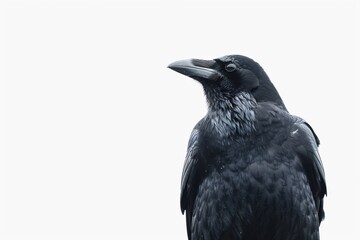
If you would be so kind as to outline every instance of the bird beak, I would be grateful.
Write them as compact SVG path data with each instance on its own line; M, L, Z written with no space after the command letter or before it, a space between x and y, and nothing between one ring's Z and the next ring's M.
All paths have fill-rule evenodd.
M169 68L175 71L195 79L206 79L210 80L215 81L222 77L221 73L211 68L212 67L217 63L213 60L206 60L192 59L188 59L186 60L182 60L171 63L168 67Z

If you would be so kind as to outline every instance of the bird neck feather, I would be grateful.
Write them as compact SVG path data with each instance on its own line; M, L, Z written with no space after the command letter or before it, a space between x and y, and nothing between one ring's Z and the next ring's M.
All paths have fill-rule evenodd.
M227 94L222 94L216 97L212 96L210 99L208 96L208 110L207 117L210 121L211 128L223 136L229 136L237 134L248 134L255 130L255 118L254 109L256 104L256 100L254 98L250 93L246 92L242 92L235 95Z

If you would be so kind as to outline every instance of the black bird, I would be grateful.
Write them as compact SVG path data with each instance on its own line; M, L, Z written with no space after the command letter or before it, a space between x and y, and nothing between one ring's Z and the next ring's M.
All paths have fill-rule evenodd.
M197 124L191 133L181 181L181 210L186 212L187 233L190 240L311 240L319 239L319 226L324 217L323 200L326 190L326 186L323 166L318 151L319 140L310 125L300 118L289 114L280 96L265 72L258 63L247 57L238 55L231 55L211 60L201 60L197 59L183 60L172 63L168 67L198 81L202 84L208 104L208 113Z

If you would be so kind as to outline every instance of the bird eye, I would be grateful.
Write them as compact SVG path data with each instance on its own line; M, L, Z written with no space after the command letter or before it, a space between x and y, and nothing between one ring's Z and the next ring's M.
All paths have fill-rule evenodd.
M230 63L225 66L225 70L228 72L232 72L236 70L237 67L236 66L234 63Z

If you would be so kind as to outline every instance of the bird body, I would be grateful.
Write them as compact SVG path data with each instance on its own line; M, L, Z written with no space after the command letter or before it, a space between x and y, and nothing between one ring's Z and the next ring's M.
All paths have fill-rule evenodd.
M189 67L189 64L177 63L170 67L194 78L203 84L208 103L208 113L195 127L191 134L181 182L181 210L186 212L187 229L189 239L198 240L230 240L234 239L247 240L273 239L278 240L319 240L319 225L324 216L322 202L326 189L322 164L317 151L318 140L310 125L300 118L288 113L280 97L273 97L276 101L265 101L272 98L263 96L260 83L264 81L256 71L250 67L246 68L233 58L225 57L217 61L206 62L196 61L197 71L182 68L176 69L179 65ZM195 74L201 68L206 68L205 72ZM260 92L254 94L254 89ZM272 96L279 93L273 92ZM238 70L237 74L231 74Z

